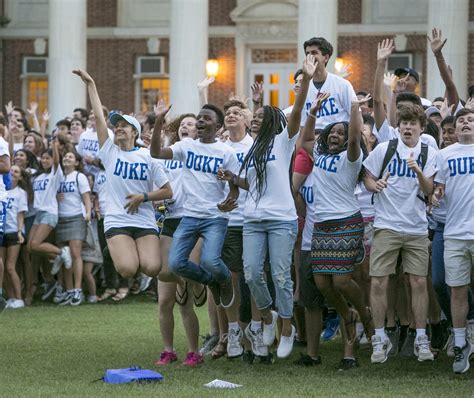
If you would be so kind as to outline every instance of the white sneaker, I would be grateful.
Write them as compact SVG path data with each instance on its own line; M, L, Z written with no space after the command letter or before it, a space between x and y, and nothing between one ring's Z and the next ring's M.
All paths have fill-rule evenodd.
M266 324L263 320L263 343L267 346L271 346L273 343L275 339L276 335L276 327L278 316L276 312L275 311L271 311L272 318L272 322L270 324Z
M371 363L383 363L388 359L388 354L392 348L392 345L389 338L386 336L384 340L378 335L372 336L372 342L373 352L371 356Z
M434 359L434 355L431 350L430 347L430 342L427 335L420 335L422 336L418 336L415 340L414 347L414 353L417 357L419 362L426 361L433 361Z
M242 331L239 327L238 329L229 329L228 333L227 348L227 358L235 358L240 357L243 353L243 348L241 342L243 334L242 335Z
M14 301L14 299L11 299L11 298L6 301L5 309L11 308L10 307L11 305Z
M63 260L60 253L60 255L57 255L53 262L51 273L52 275L56 275L60 270L61 267L63 263Z
M23 308L25 307L24 302L22 299L12 299L9 306L7 307L10 309L16 309Z
M66 269L70 269L72 266L72 259L69 246L66 246L61 249L61 255L60 253L61 258L63 261Z
M97 296L87 296L87 302L91 304L94 304L98 302L97 300Z
M252 349L253 354L258 357L268 357L268 346L263 343L263 332L260 327L256 332L252 331L249 324L245 329L244 333L245 333L246 338L250 341Z
M280 340L277 351L277 357L280 358L287 358L291 353L293 348L294 338L295 340L296 329L292 324L291 326L291 332L290 336L285 336L281 335Z

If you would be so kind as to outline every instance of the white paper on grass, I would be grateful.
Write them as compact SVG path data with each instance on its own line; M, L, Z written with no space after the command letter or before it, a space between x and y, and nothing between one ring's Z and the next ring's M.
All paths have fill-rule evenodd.
M235 388L242 387L242 385L236 384L229 382L217 379L214 380L206 384L204 384L205 387L212 388Z

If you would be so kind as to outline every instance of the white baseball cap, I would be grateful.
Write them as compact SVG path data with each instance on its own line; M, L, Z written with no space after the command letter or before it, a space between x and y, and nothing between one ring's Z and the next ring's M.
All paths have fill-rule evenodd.
M114 127L120 120L124 120L125 121L132 126L137 130L140 135L141 131L141 126L137 119L129 115L124 115L117 113L112 113L109 118L110 122Z

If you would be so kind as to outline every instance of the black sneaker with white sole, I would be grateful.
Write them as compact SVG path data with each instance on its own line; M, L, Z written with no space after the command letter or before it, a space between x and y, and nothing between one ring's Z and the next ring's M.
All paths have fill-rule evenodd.
M82 291L79 289L75 289L73 293L72 297L70 301L70 305L75 306L77 306L81 304L83 300L82 295Z

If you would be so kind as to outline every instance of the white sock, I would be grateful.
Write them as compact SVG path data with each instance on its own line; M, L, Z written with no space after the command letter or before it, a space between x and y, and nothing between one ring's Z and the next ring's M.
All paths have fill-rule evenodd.
M466 328L454 328L454 345L461 348L466 344Z
M380 336L382 340L382 341L386 339L387 339L386 332L385 334L385 329L383 328L378 328L380 329L375 329L375 334L376 336Z
M426 335L426 329L424 328L418 329L417 327L416 332L416 339L420 336Z
M240 328L239 323L237 322L229 322L228 325L229 330L239 330Z
M261 330L261 321L257 321L251 320L250 329L253 332L257 332L260 328Z

